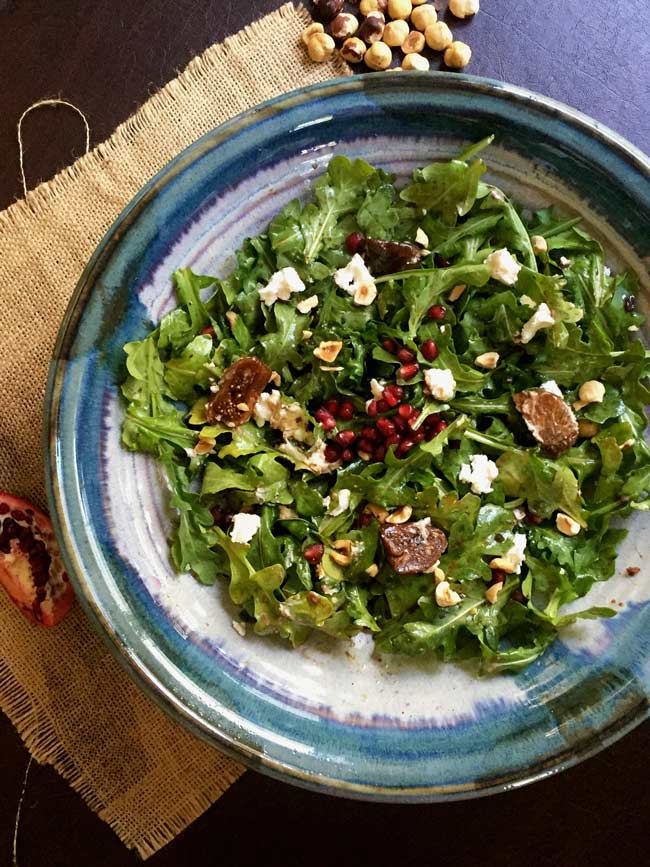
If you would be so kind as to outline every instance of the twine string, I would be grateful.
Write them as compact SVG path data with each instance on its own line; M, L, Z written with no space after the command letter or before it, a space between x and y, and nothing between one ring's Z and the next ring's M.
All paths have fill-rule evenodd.
M88 153L90 149L90 129L88 121L84 113L76 106L67 100L56 98L39 100L28 107L22 114L17 125L17 134L19 149L19 159L22 184L24 195L27 196L27 188L24 164L24 152L22 134L22 124L27 115L34 110L44 106L61 106L69 108L78 114L81 118L84 124L85 130L85 153Z
M18 841L20 820L23 804L25 797L30 769L34 758L30 755L26 768L15 817L12 855L13 853L12 863L12 867L18 867Z

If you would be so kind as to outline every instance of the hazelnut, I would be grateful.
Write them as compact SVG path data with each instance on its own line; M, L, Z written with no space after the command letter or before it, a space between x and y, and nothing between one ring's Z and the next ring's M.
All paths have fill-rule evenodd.
M435 584L439 584L446 580L446 576L444 571L438 566L434 566L432 572L433 572Z
M485 597L489 604L494 604L496 601L499 593L502 589L504 585L504 582L497 582L490 586L485 592Z
M425 32L425 39L428 46L432 49L438 51L442 51L452 44L453 40L453 36L451 30L445 22L439 21L426 27Z
M393 524L399 524L406 523L411 518L413 510L410 505L406 505L387 516L386 523Z
M359 63L363 60L366 50L366 45L362 40L356 37L352 37L345 40L340 50L341 57L349 63L355 64Z
M444 56L444 62L447 67L457 69L465 68L470 62L472 54L471 48L467 44L460 41L453 41L445 51Z
M307 27L301 34L301 40L303 44L307 45L312 36L318 33L324 33L324 28L322 23L314 22Z
M332 363L337 357L343 346L342 341L323 341L313 351L313 355L317 358L327 363Z
M420 53L425 46L425 39L423 34L416 30L410 32L402 44L401 48L405 54Z
M513 574L516 570L516 565L505 556L503 557L497 557L492 559L489 564L491 569L503 571L508 574Z
M605 386L600 382L593 379L582 384L579 390L579 399L584 405L592 403L602 403L605 395Z
M411 0L412 4L412 6L416 7L419 6L424 5L429 1L427 0Z
M411 22L416 29L420 31L425 31L427 26L434 24L437 20L437 14L435 8L431 5L424 5L422 6L416 6L411 14Z
M324 33L315 33L309 40L307 44L308 53L311 60L317 62L323 62L329 59L333 54L335 47L335 43L331 36Z
M556 526L559 531L565 535L570 536L575 536L579 534L581 528L579 523L566 514L559 512L556 517Z
M383 13L386 12L388 5L388 0L361 0L360 5L360 11L363 16L367 16L369 13L378 11Z
M372 12L366 18L361 25L358 31L358 37L370 45L379 41L383 35L385 24L385 20L383 14L379 12Z
M408 19L412 11L412 4L411 0L388 0L388 10L389 16L393 19Z
M330 21L338 15L343 10L344 4L344 0L314 0L314 4L320 17L325 21Z
M330 31L333 38L338 39L346 39L356 33L359 27L358 19L352 14L348 13L341 13L334 18L330 26Z
M366 574L367 574L371 577L375 577L378 573L379 569L378 565L373 563L365 570Z
M452 289L448 297L449 302L454 302L460 298L467 288L466 284L456 284Z
M365 511L371 514L378 519L379 522L384 522L388 515L388 511L384 508L380 506L370 503L368 503L365 508Z
M493 369L497 366L499 359L499 353L492 351L481 354L476 357L474 363L478 366L487 369Z
M436 585L435 592L435 600L439 607L453 607L461 602L461 598L459 594L450 587L448 581L444 581Z
M450 0L449 5L449 9L454 16L461 19L475 15L479 11L480 5L480 0Z
M531 237L531 244L533 251L537 254L545 253L548 249L548 246L546 240L543 236L539 235L535 235Z
M382 39L388 45L392 47L400 47L409 35L409 28L407 22L401 19L389 22L385 27Z
M404 58L402 65L402 69L407 70L428 71L430 68L430 64L428 59L422 55L417 53L409 53Z

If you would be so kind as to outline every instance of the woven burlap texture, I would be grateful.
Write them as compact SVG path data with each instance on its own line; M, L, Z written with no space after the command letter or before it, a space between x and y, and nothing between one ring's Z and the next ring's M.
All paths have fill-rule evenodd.
M111 137L58 176L0 214L0 319L4 330L0 353L0 486L43 506L42 408L48 364L60 322L75 285L94 248L123 208L144 184L177 153L213 127L267 98L349 72L340 59L317 65L307 61L299 35L310 19L305 9L288 4L193 60L184 72L153 97ZM244 769L176 725L137 689L87 623L78 605L54 631L33 627L14 608L4 593L0 593L0 707L12 720L36 760L53 764L129 847L145 858L170 841L226 790Z

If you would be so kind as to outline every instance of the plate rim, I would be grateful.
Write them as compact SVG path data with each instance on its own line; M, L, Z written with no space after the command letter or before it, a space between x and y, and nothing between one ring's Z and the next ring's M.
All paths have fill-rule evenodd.
M649 700L641 701L623 715L595 733L576 751L576 746L568 747L565 755L557 753L524 772L514 771L503 779L460 785L447 784L418 787L382 786L345 781L302 770L275 759L218 729L180 700L127 644L104 615L86 581L83 565L73 553L75 546L65 520L66 510L58 464L58 421L68 346L72 341L95 280L132 221L145 209L158 190L206 151L262 119L282 113L285 107L299 105L319 95L332 96L339 92L371 92L390 74L385 72L339 78L301 88L265 101L212 128L166 163L132 198L108 228L79 277L63 317L50 362L45 397L43 437L46 489L51 518L64 560L82 608L106 646L139 688L176 721L232 758L273 777L313 791L364 800L397 803L419 803L469 799L520 788L573 766L609 747L650 716ZM409 73L408 82L436 90L455 89L531 105L543 114L562 119L608 147L650 178L650 158L618 132L564 103L519 86L487 78L446 72Z

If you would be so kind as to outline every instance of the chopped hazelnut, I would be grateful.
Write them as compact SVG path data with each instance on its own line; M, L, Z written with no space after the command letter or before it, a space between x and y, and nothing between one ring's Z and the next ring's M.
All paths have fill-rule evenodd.
M386 518L386 522L390 524L401 524L407 522L410 518L412 514L412 507L409 505L405 505L391 514Z
M461 598L459 594L451 588L447 581L443 581L435 587L435 599L439 607L453 607L461 602Z
M378 573L379 569L378 565L373 563L365 570L367 574L371 577L375 577Z
M497 365L500 357L498 352L490 351L477 356L474 362L477 366L487 369L494 369Z
M504 585L504 582L496 582L488 588L485 592L485 598L490 604L494 604L496 602L498 594L502 589Z
M445 22L441 21L428 25L425 30L425 39L428 46L435 51L443 51L451 45L453 41L453 36L451 30Z
M354 303L360 306L368 306L374 301L377 295L376 285L372 284L362 285L355 291L353 298ZM366 53L365 60L367 65L374 69L369 60L368 56L373 49L383 46L390 54L390 49L382 43L375 43ZM387 67L375 67L379 70Z
M233 311L226 311L225 317L231 329L234 328L235 324L237 320L237 313Z
M402 69L407 70L428 71L430 67L430 64L428 59L422 55L417 53L410 53L405 56L402 62Z
M443 570L440 567L436 566L433 568L433 572L435 583L437 584L441 583L446 580L446 576Z
M331 363L335 361L343 346L342 341L323 341L313 351L313 355L317 358L327 363Z
M463 294L467 288L466 284L456 284L452 289L448 297L449 302L454 302L460 298Z
M585 438L591 438L599 432L600 428L598 424L586 419L578 419L578 426L579 436Z
M388 516L388 511L384 508L380 506L370 503L368 503L365 508L365 511L371 514L378 519L380 523L385 521Z
M569 516L561 512L556 515L556 526L559 531L565 535L570 536L575 536L579 534L581 528L579 523Z
M490 561L489 565L491 569L498 569L508 574L513 574L517 569L516 565L513 561L506 557L495 557Z
M406 54L419 53L425 48L425 39L423 34L417 30L413 30L408 35L401 45L402 51Z
M454 41L446 49L444 55L444 62L447 67L455 69L460 69L466 67L470 62L472 54L471 48L465 43L461 41Z

